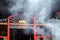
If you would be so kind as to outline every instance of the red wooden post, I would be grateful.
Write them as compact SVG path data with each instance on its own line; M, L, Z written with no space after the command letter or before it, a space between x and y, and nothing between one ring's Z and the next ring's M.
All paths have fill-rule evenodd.
M10 40L10 15L8 18L8 28L7 37L8 35L7 40Z
M36 31L36 19L34 18L33 17L34 21L34 40L37 40Z

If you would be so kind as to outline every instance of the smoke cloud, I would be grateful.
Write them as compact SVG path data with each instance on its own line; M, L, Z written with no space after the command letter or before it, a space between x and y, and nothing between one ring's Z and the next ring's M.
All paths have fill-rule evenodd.
M52 12L54 9L55 8L57 7L52 8L54 7L52 6L56 6L55 5L57 1L53 0L10 0L8 1L13 1L13 5L11 5L11 8L10 6L9 11L13 14L11 15L16 14L17 14L22 11L23 12L23 16L26 16L25 20L30 21L31 18L28 17L35 17L36 19L36 23L38 23L47 24L50 29L51 27L52 31L51 30L52 34L56 36L55 40L59 40L60 38L59 39L60 35L59 37L60 33L59 35L60 31L60 27L59 29L60 20L58 23L56 19L52 19L54 20L50 19ZM27 33L31 30L33 30L33 27L29 27L25 29L28 29L28 31L26 30L27 31L23 31L28 34L30 33ZM41 29L37 28L37 32L39 35L39 30ZM51 22L48 21L51 20ZM27 20L27 18L28 18L28 19Z

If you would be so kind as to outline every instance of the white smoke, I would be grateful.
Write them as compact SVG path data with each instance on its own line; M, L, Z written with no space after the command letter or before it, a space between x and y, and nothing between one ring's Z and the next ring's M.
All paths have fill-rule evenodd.
M54 1L48 0L27 0L27 6L25 7L24 16L29 17L34 17L32 16L36 17L37 21L37 24L39 22L44 23L46 19L47 20L50 18L52 6L53 5L52 2ZM25 18L26 19L27 21L27 18ZM48 11L47 12L47 10L48 10ZM29 20L30 19L28 19L28 20Z
M60 37L59 33L60 33L60 28L59 27L60 22L54 21L54 20L52 20L53 23L51 23L48 20L51 20L51 19L49 19L51 15L52 7L54 3L54 0L27 0L24 2L24 0L13 0L14 3L16 3L9 9L12 14L16 14L19 13L20 11L23 11L24 12L24 16L26 16L25 20L28 20L29 21L30 19L29 17L32 17L33 16L36 17L36 20L37 22L36 23L43 23L43 24L48 24L48 27L52 29L51 33L52 32L52 34L55 34L56 37L55 40L59 40L60 38L59 37ZM33 30L33 28L32 27L28 29L30 29ZM54 23L54 22L57 22L57 23ZM24 3L26 3L24 4ZM28 18L28 19L27 18ZM39 30L38 30L39 31ZM27 32L26 33L27 33ZM39 33L39 32L38 32Z
M52 29L51 33L52 32L52 35L56 36L54 39L54 40L59 40L60 39L59 37L60 37L59 33L60 33L60 28L59 27L60 22L58 23L57 20L56 21L52 20L53 23L49 23L49 21L48 20L51 20L51 19L49 19L51 15L51 10L52 10L52 7L54 3L53 2L55 2L53 0L34 0L32 1L32 0L29 0L28 3L29 3L26 9L26 11L24 13L25 16L30 17L35 15L36 18L37 18L37 23L43 23L43 24L46 24L47 20L49 25L50 24L48 27ZM54 22L57 22L57 23L54 23ZM29 5L30 4L30 5ZM36 13L37 12L37 13ZM39 30L38 31L39 31ZM38 33L39 33L39 32Z
M9 10L13 16L13 14L18 14L18 13L23 11L23 9L25 2L24 0L8 0L12 2L12 4L10 4L11 8L10 6Z
M54 38L54 40L59 40L60 38L59 39L60 35L60 20L56 19L52 19L50 20L46 23L48 26L49 27L52 29L51 33L52 31L52 35L56 36Z

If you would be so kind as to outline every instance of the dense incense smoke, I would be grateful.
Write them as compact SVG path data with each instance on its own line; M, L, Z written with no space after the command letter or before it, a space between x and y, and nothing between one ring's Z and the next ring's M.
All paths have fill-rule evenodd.
M54 2L54 0L25 0L25 1L24 0L13 0L14 5L11 6L9 9L12 14L17 14L22 11L23 12L23 16L26 16L25 20L30 21L30 18L29 17L35 17L36 18L36 23L42 23L42 24L47 24L47 28L51 28L51 33L52 33L52 35L55 35L56 36L56 38L54 38L54 40L59 40L60 39L59 37L60 37L60 34L59 33L60 33L59 29L60 31L59 24L60 24L60 21L58 23L56 19L54 19L53 20L49 18L51 17L51 14L52 14L52 10L54 10L53 5L55 5L56 2ZM33 27L28 27L28 28L26 28L27 30L25 31L25 33L29 34L29 32L30 30L33 30ZM39 34L39 31L41 29L37 28L37 34ZM49 20L51 20L50 22ZM9 0L12 1L12 0ZM27 19L27 18L29 18ZM54 21L54 20L56 20ZM56 23L55 23L56 22ZM50 29L49 30L50 30Z

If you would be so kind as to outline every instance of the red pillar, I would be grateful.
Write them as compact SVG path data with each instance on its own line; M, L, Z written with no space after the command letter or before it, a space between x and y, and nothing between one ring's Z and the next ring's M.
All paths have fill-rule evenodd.
M8 28L7 37L8 35L7 40L10 40L10 17L8 17L8 26L7 30Z
M34 18L33 17L34 21L34 40L37 40L36 31L36 19Z

